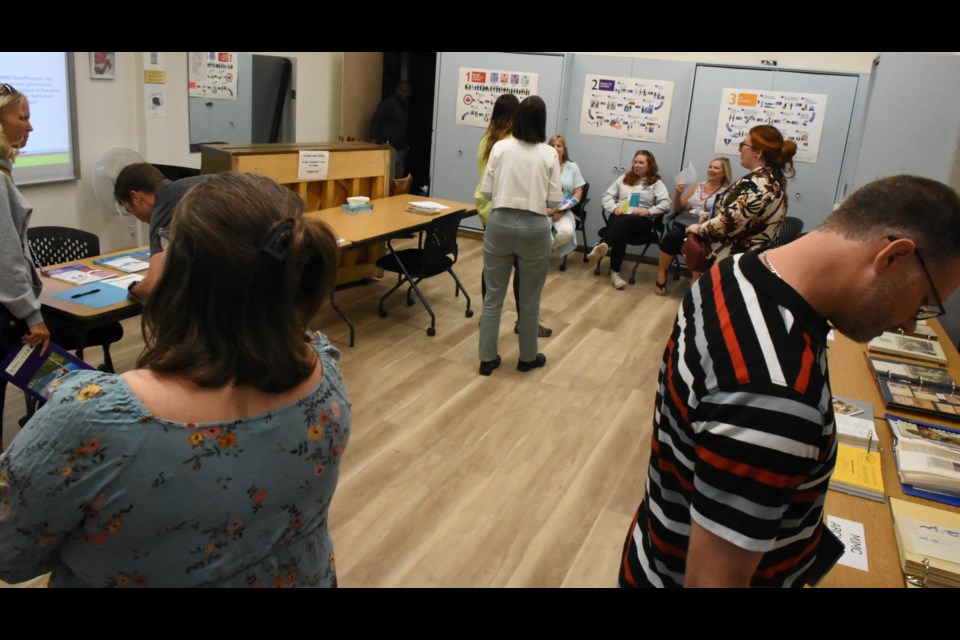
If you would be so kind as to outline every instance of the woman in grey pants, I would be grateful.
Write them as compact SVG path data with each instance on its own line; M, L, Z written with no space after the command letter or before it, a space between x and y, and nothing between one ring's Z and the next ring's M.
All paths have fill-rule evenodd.
M512 138L502 140L493 145L481 186L481 193L493 203L484 238L484 279L487 285L480 325L480 375L490 375L501 363L498 348L500 317L514 258L518 260L520 277L519 332L520 357L517 367L521 372L544 366L547 358L538 351L537 340L540 299L547 272L552 241L548 212L561 202L559 161L555 150L545 143L546 106L539 96L530 96L523 101L514 116Z

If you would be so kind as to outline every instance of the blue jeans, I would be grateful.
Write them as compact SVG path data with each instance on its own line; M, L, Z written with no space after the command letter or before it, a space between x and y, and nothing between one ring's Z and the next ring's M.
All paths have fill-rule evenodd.
M481 361L493 361L498 354L499 327L503 304L515 256L518 262L520 283L518 330L519 334L520 360L528 362L536 358L538 351L538 331L540 298L548 271L551 243L551 221L547 216L524 210L501 208L493 211L487 224L483 245L484 255L484 277L487 287L480 324L479 353Z

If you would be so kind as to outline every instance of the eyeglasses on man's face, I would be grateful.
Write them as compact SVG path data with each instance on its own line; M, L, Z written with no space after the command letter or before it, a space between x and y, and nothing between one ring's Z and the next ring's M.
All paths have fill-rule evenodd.
M946 311L943 305L942 300L937 290L931 275L921 254L918 248L915 247L914 253L927 279L934 296L936 305L921 305L913 315L913 319L918 320L922 320L929 319L945 315ZM887 237L891 243L899 239L892 235Z

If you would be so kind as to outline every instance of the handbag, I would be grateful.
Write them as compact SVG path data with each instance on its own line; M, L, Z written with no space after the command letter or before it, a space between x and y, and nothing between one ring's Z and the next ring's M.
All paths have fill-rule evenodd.
M687 265L692 271L705 272L709 270L716 256L716 251L712 250L709 244L705 243L699 235L691 233L687 235L681 250Z

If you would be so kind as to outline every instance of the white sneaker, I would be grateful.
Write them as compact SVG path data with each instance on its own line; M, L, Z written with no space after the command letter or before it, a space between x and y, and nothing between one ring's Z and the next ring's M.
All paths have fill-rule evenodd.
M625 287L626 283L620 276L619 272L610 271L610 277L612 285L617 289L622 289Z
M552 252L555 252L569 243L573 236L571 234L561 233L554 238L553 243L551 249Z
M605 256L606 256L609 250L609 246L604 242L599 242L587 256L589 262L594 266Z

